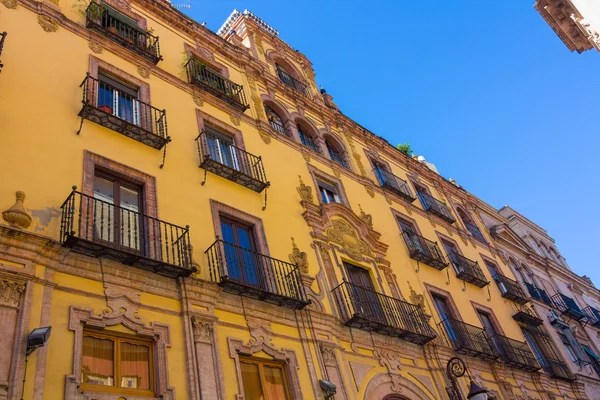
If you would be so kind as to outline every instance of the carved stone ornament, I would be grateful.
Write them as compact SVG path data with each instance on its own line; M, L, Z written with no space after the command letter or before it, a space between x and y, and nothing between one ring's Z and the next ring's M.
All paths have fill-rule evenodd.
M371 229L373 229L373 224L372 217L370 214L366 214L363 210L359 203L360 215L360 219L364 221L367 226Z
M312 188L309 186L305 185L300 175L299 176L300 184L297 188L297 190L300 196L303 201L313 202Z
M194 336L194 340L197 342L209 343L212 341L212 337L214 329L214 325L212 321L203 320L193 315L191 319L193 330Z
M27 212L24 207L25 192L20 191L16 191L16 201L14 205L10 208L2 213L3 218L11 227L16 228L20 228L24 229L28 228L31 224L32 218Z
M364 185L365 189L369 195L373 198L374 198L375 194L374 188L371 186L366 184Z
M12 307L18 307L20 301L21 295L25 291L25 286L22 284L14 282L4 280L0 280L0 304L5 305Z
M263 54L265 53L262 41L262 39L258 33L257 35L256 31L253 35L254 40L256 47L259 52L259 54Z
M231 114L230 117L231 122L236 126L239 126L241 121L241 119L239 115L235 114Z
M359 236L355 229L345 219L332 219L332 227L327 229L326 234L329 240L342 246L344 251L352 258L358 260L362 260L362 256L365 255L372 257L373 256L372 252L368 246Z
M339 169L335 168L332 168L333 174L336 178L340 178L340 173Z
M96 41L92 40L90 42L89 40L88 46L93 52L98 54L102 53L103 49L100 43Z
M17 0L0 0L4 5L7 8L12 9L16 9L17 7Z
M417 294L415 290L413 288L410 283L410 281L408 281L408 283L410 291L410 302L421 307L425 313L425 299L423 294Z
M310 155L306 152L302 152L302 155L304 159L307 163L311 161L311 159Z
M149 69L145 67L140 65L141 66L138 66L137 70L139 74L139 75L146 79L148 79L150 76L150 71Z
M265 144L269 144L271 142L271 138L270 134L260 129L259 130L259 134L261 138Z
M324 364L327 366L334 366L334 368L337 364L336 360L335 349L321 344L320 346L320 350L322 355Z
M392 351L383 349L373 350L373 355L378 358L381 366L387 367L388 371L391 372L394 370L401 370L402 368L401 362L400 358L398 354Z
M292 252L289 257L291 263L297 265L302 273L307 274L308 272L308 258L306 252L301 252L297 246L295 242L293 236L291 239L293 248Z
M59 25L58 21L53 18L43 15L39 15L38 18L38 22L39 24L45 32L56 32L59 26Z

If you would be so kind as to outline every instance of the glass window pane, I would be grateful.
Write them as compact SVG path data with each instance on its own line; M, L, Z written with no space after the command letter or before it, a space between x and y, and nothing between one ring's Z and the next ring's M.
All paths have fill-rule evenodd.
M121 382L120 387L126 388L145 389L150 389L150 384L149 379L150 375L149 368L149 348L145 345L134 344L126 342L121 342L120 351L121 351L120 360L120 368Z
M94 186L94 198L101 201L91 201L83 206L86 212L93 212L94 238L112 242L115 240L114 207L114 186L113 181L95 175Z
M94 198L104 201L110 204L114 204L114 186L113 181L95 175L94 186Z
M114 344L112 340L95 338L94 337L84 336L83 340L82 357L82 364L81 377L82 383L110 386L114 386Z
M241 362L240 364L242 376L244 393L244 400L264 400L262 387L261 385L258 365Z
M284 382L283 377L283 372L281 367L273 366L264 366L265 392L268 400L286 400L287 396L285 390Z

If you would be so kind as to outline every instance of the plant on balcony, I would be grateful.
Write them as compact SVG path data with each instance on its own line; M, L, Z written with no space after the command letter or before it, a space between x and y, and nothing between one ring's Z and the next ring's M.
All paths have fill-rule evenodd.
M399 144L397 147L399 151L408 156L411 157L413 153L413 149L412 148L408 142L404 143L406 144Z

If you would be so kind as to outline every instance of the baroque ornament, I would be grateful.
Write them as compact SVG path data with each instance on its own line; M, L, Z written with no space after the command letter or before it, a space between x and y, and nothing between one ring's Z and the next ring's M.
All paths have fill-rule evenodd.
M360 215L360 219L364 221L367 226L371 229L373 229L373 224L372 217L370 214L366 214L363 210L359 203Z
M17 307L20 301L21 295L25 289L25 286L22 284L10 281L0 280L0 303L8 306Z
M320 350L323 358L324 364L327 366L336 366L336 362L335 349L330 347L325 346L321 344L320 346Z
M308 260L306 252L301 252L297 246L295 242L293 236L291 239L293 248L292 252L289 256L290 262L295 265L297 265L302 273L307 274L308 272Z
M17 0L0 0L4 5L7 8L12 9L16 9L17 5Z
M362 260L362 255L372 256L372 252L364 241L359 236L355 229L344 219L332 219L332 227L327 229L326 234L330 241L342 246L344 251L352 258L358 260Z
M269 144L271 141L271 137L269 133L264 131L261 129L259 129L259 134L261 138L265 144Z
M193 329L194 337L195 341L200 342L211 343L214 328L213 323L209 321L202 320L195 316L192 316L191 320Z
M410 281L408 281L408 283L410 291L410 302L421 307L424 312L425 312L425 302L424 295L422 294L417 294L416 292L413 288L410 283Z
M100 43L96 41L92 40L90 42L89 40L88 46L93 52L98 54L102 53L103 49Z
M32 217L28 214L24 207L25 192L20 191L16 191L16 201L14 205L10 208L2 213L3 218L11 227L16 228L20 228L25 229L29 227L32 221Z
M138 66L137 70L140 75L141 76L146 79L150 77L150 71L149 69L145 67L140 65L141 66Z
M311 202L312 204L313 200L312 189L310 186L305 185L300 175L299 174L300 186L296 188L301 198L301 200Z
M203 100L203 99L200 95L196 94L193 97L194 102L198 107L202 107L204 103Z
M39 15L38 18L38 22L39 24L45 32L56 32L59 26L59 23L53 18L43 15Z
M235 114L231 114L230 117L231 122L236 126L239 126L241 121L241 120L240 116Z
M365 189L369 195L373 198L374 198L375 194L375 192L372 186L366 184L364 185Z

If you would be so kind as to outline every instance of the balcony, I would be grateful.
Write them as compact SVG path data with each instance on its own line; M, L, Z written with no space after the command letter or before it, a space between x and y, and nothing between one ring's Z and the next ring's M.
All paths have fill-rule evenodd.
M586 315L580 308L573 299L561 293L558 293L551 298L555 306L562 314L567 316L572 319L579 321L587 317Z
M311 302L307 299L303 285L300 271L297 266L281 260L275 259L263 254L217 239L204 253L207 255L211 281L218 283L224 291L257 299L283 307L300 310Z
M244 186L259 193L269 186L261 157L252 154L223 140L222 136L203 130L196 139L200 160L200 167L224 178Z
M546 372L550 375L551 378L563 380L568 382L572 382L576 380L576 378L570 371L566 365L562 362L556 359L550 358L545 358L543 362L542 361L542 366Z
M423 192L417 191L417 194L423 206L424 210L441 218L450 223L454 223L455 219L452 215L446 204L436 199L428 194Z
M382 187L399 196L412 203L416 198L412 193L410 188L407 182L391 173L381 168L376 167L374 170L375 175L376 175L379 182Z
M597 309L591 306L587 306L589 307L584 308L583 312L587 315L589 324L597 328L600 328L600 310Z
M447 318L439 323L438 327L444 331L449 344L451 344L455 351L461 354L468 355L485 360L496 360L499 356L493 343L485 330L481 328L456 320Z
M282 82L287 86L299 92L305 96L309 96L309 91L307 85L306 85L293 77L284 70L278 65L276 65L277 74Z
M543 324L543 320L537 316L537 313L528 307L524 306L519 308L519 310L513 315L513 319L525 325L534 327L539 326Z
M160 110L147 104L111 85L92 77L88 74L80 85L83 89L83 95L82 100L83 106L78 115L82 117L156 149L160 149L170 141L167 128L166 110Z
M402 235L408 248L410 257L418 261L428 265L438 270L442 270L448 266L448 264L445 260L443 255L436 243L425 238L411 231L403 231Z
M96 31L117 43L139 54L156 65L162 58L160 54L159 38L153 35L149 32L139 28L134 21L111 7L104 4L92 1L87 8L86 13L86 26L91 30Z
M546 292L545 290L538 288L535 286L527 282L524 282L527 289L532 298L533 298L551 307L554 307L554 303L552 301L550 297Z
M382 334L400 338L406 341L421 345L428 343L436 337L435 332L428 323L428 320L420 306L405 302L348 282L344 282L332 290L335 299L342 319L347 326L362 329L368 331L374 331Z
M480 229L475 225L471 223L464 221L463 221L467 229L472 235L474 238L480 242L487 244L487 242Z
M249 108L242 85L239 85L225 78L202 62L194 58L190 58L185 66L188 80L188 82L199 87L233 106L243 112Z
M526 342L521 342L496 333L491 339L495 346L501 360L508 366L530 372L538 371L541 367L537 361L534 355Z
M457 253L453 252L447 255L448 256L455 270L457 278L481 288L485 287L489 284L477 262L469 259Z
M517 282L505 276L496 274L493 277L501 293L502 297L510 300L518 304L523 305L528 302L528 298L526 296L524 292Z
M7 32L1 32L0 35L0 57L2 54L4 44L7 34ZM1 72L3 65L0 60L0 72Z
M550 375L551 378L558 379L570 382L574 382L575 378L570 371L566 364L560 360L551 338L542 330L535 328L528 328L522 331L534 352L537 360L546 373Z
M110 203L76 191L75 186L61 207L62 211L60 239L63 245L81 253L95 257L104 258L147 270L170 277L188 276L195 271L192 262L189 232L189 227L181 227Z

